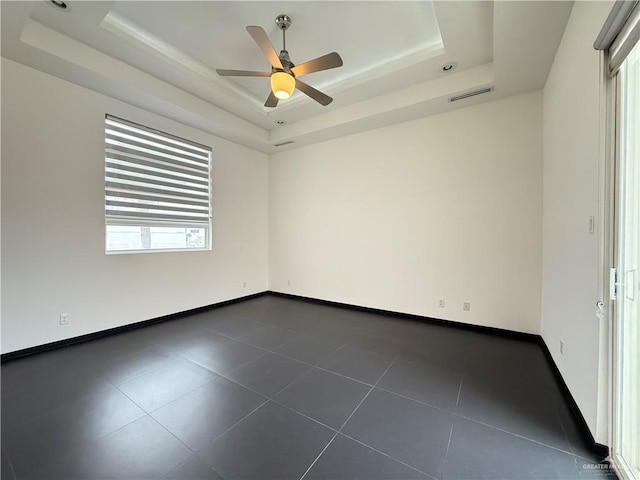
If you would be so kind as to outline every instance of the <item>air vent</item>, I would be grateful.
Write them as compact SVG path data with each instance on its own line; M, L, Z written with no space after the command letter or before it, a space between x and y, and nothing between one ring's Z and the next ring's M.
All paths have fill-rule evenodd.
M273 145L276 147L278 147L294 143L294 141L286 141L281 143L275 144Z
M452 97L449 98L449 102L453 102L474 96L490 92L493 90L493 87L488 87L481 89L477 90L468 92Z

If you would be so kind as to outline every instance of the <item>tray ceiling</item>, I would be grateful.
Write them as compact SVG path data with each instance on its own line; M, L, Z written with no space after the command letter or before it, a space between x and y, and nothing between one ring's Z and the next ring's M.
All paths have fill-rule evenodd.
M119 2L69 1L65 11L47 1L15 2L2 1L2 55L25 64L231 140L267 152L277 151L276 143L294 141L281 150L526 91L542 88L566 23L572 2L503 1L437 2L300 1L212 2L131 1ZM345 61L342 68L307 75L304 81L334 97L334 103L324 108L298 91L273 109L262 106L269 92L269 78L218 77L215 68L269 71L269 64L246 31L247 24L263 26L277 51L282 48L282 36L273 19L283 12L294 20L287 34L287 48L294 63L301 63L337 50ZM454 103L448 101L449 96L492 85L493 92ZM457 69L444 73L440 67L447 62L457 62Z

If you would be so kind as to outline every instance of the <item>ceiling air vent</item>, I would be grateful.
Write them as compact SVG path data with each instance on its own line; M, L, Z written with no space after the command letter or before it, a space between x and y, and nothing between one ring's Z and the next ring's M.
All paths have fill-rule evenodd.
M281 143L275 144L274 143L274 147L279 147L290 144L294 143L294 141L286 141Z
M493 90L493 87L488 87L477 90L468 92L455 96L449 98L449 102L453 102L474 96L490 92Z

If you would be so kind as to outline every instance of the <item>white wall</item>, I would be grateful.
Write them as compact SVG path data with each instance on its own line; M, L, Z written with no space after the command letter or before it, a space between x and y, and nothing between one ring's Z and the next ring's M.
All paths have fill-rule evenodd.
M271 290L359 305L533 333L540 332L542 161L542 101L540 91L479 105L272 155L270 159L270 195L269 268ZM462 312L462 302L471 301L471 312ZM445 298L445 308L438 308L438 298Z
M2 353L135 322L247 295L268 289L267 255L268 245L268 159L266 155L212 136L8 60L2 59ZM104 255L104 116L106 112L211 146L213 151L213 250L204 252ZM70 325L60 327L58 317L61 312L69 312Z
M592 214L598 218L600 144L600 88L599 55L592 45L611 8L611 2L576 2L544 89L544 169L542 335L579 407L597 441L607 444L606 428L597 428L598 390L608 388L603 378L599 386L600 325L595 315L595 305L598 300L598 268L599 238L597 234L589 235L589 218ZM564 354L560 354L560 341L564 342Z

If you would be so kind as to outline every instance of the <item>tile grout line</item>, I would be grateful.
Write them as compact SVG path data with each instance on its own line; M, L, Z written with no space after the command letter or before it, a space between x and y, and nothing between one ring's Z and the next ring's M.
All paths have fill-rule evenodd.
M382 455L419 473L435 480L435 477L412 466L400 460L361 441L342 432L342 430L357 410L368 397L375 388L394 394L394 392L388 391L377 386L384 376L391 368L395 362L399 358L399 354L394 358L390 364L371 387L369 391L361 401L355 408L349 417L344 422L334 437L340 434ZM414 400L407 397L403 397L409 400ZM309 469L314 465L312 465Z
M570 455L575 456L572 452L568 451L562 449L522 435L493 425L488 424L483 422L466 416L458 413L454 413L453 415L458 417L492 429L517 437L522 439L566 454Z
M573 452L573 448L569 439L568 434L560 415L560 413L557 408L556 413L557 419L565 436L565 439L573 457L578 474L580 475L580 468L578 460L580 458L577 454Z
M313 372L314 368L311 366L303 375L278 391L270 397L252 388L239 383L235 380L224 375L219 375L223 378L237 385L265 398L270 401L278 405L304 417L334 432L339 433L337 429L318 420L304 413L299 411L292 407L281 402L275 398L281 393ZM350 380L356 380L337 374L335 374ZM335 373L322 369L318 369L333 374ZM371 387L370 383L366 385ZM364 383L363 381L358 383Z
M98 396L114 388L118 389L108 378L104 377L105 381L110 384L107 388L72 399L57 407L47 410L32 417L20 421L12 426L3 428L1 432L6 433L26 425L48 415L54 414L62 409L67 408L72 404Z
M291 333L296 333L300 337L306 337L317 340L324 341L338 345L338 347L332 351L315 364L312 364L284 354L277 351L248 342L207 328L207 330L231 340L263 350L266 352L285 357L309 365L316 366L330 356L334 354L340 349L349 345L340 343L330 340L326 340L320 337L314 336L315 335L302 334L292 331L286 330ZM275 348L279 348L289 343L292 343L295 339L275 346Z
M227 372L226 373L226 374L230 374L239 369L255 361L259 360L267 355L268 355L269 351L267 351L262 354L252 359L233 368ZM221 374L217 372L213 372L220 376ZM208 367L203 367L206 368Z
M149 412L119 389L123 395L124 395L145 412L147 416L195 455L199 452L193 449L179 438L164 425L152 415L152 413L192 393L199 388L212 384L216 379L214 378L209 381L195 388ZM213 443L219 438L256 411L269 402L269 398L258 392L253 392L266 399L265 401L252 410L213 439L208 443ZM190 362L202 367L216 375L238 385L237 383L187 358L178 353L181 357ZM179 466L178 464L166 473L165 476ZM256 358L260 358L266 354L266 352L258 357ZM189 460L187 458L184 463Z
M178 362L184 358L180 355L176 353L172 352L167 352L174 357L167 363L139 374L118 382L118 383L122 384L130 382L140 378L146 375L151 374L170 366ZM107 375L103 375L107 380L115 386L117 386L112 379ZM159 348L164 348L163 346Z
M312 463L309 466L300 478L300 480L304 480L305 477L313 467L319 459L328 448L338 435L340 433L336 432L326 445L316 457Z
M195 454L196 452L187 445L171 431L161 423L149 412L131 398L124 392L117 387L116 387L121 393L133 403L139 407L145 414L144 416L138 418L124 426L107 434L109 435L122 429L128 426L145 417L149 417L151 421L152 421L164 430L186 448L190 451ZM208 384L213 382L213 380L210 381L201 386L209 385ZM176 400L172 400L166 404L162 405L164 406ZM163 406L161 406L152 411L156 411ZM170 473L170 469L165 475ZM194 389L189 392L190 393L196 389ZM172 467L176 468L177 466Z
M176 470L184 465L197 455L194 451L193 455L192 455L174 467L162 476L160 480L165 480L169 474Z
M367 393L354 409L334 435L325 447L316 457L299 480L303 480L304 478L313 467L320 458L325 451L338 435L342 429L351 418L373 390L382 377L384 376L394 363L398 356L396 355L389 365L385 370L378 378L378 379L374 385L370 387L369 391Z
M146 414L151 420L165 431L192 453L193 454L178 465L174 465L171 469L164 473L163 478L167 475L173 470L184 463L189 460L190 457L197 453L179 438L174 434L166 427L156 419L150 414Z
M444 458L442 464L442 470L440 474L441 478L444 474L444 473L448 459L448 455L450 448L452 437L454 427L454 423L452 421L447 447Z
M372 386L372 384L324 368L319 366L322 362L345 347L355 348L382 356L390 357L390 355L358 346L341 343L339 344L332 340L327 340L314 335L304 334L290 330L284 329L267 324L263 325L284 330L290 333L296 334L300 337L306 337L339 345L339 346L322 358L318 363L312 364L284 354L280 352L251 343L211 329L205 326L203 328L213 333L249 346L263 350L268 353L284 357L319 369L327 372L332 373L368 386ZM177 351L175 353L183 358L205 368L209 369L201 364L184 356ZM263 356L264 354L232 369L234 370L249 363ZM274 348L279 348L296 340L295 339L278 345ZM396 354L392 362L399 358L400 354ZM221 376L220 373L209 370ZM445 373L451 373L444 370L440 370Z
M182 398L205 386L210 384L214 382L217 378L213 378L181 394L175 398L163 404L152 410L148 410L141 405L129 396L122 390L118 386L114 385L114 387L124 395L141 409L147 414L150 415L155 412L161 408ZM221 375L216 373L201 365L193 361L183 357L183 359L203 369L207 370L207 372L221 377Z
M164 425L152 415L152 413L190 394L200 388L212 384L216 379L214 378L209 381L189 391L151 411L147 411L143 406L139 404L125 393L118 386L114 385L114 387L134 404L140 408L145 414L145 415L109 433L110 434L120 430L125 427L146 416L159 426L195 455L197 452L187 445ZM253 392L267 399L258 406L212 440L211 443L216 440L222 435L267 403L270 399L257 392ZM181 357L190 362L195 364L220 377L230 381L230 380L188 359L179 354Z
M462 387L464 380L464 376L461 376L460 379L460 383L456 400L456 405L455 403L456 410L457 412L457 407L458 407L462 389Z
M433 408L445 413L468 420L481 425L515 436L564 453L584 459L585 458L570 451L564 450L555 446L547 444L542 442L525 436L481 421L461 414L456 411L451 411L435 405L433 405L417 399L374 385L374 388L387 393L428 407Z
M89 440L88 443L94 443L99 441L126 428L135 423L147 417L164 430L182 445L191 452L195 454L196 452L178 438L163 425L161 424L145 410L134 401L127 396L129 400L141 409L145 414L109 432ZM43 465L39 469L28 474L30 476L36 475L44 469L72 456L75 452L72 450L65 453L62 457L56 458ZM178 464L164 474L166 475L178 466ZM14 477L17 479L20 477L16 476ZM125 396L124 392L120 392Z
M455 411L451 413L455 416L457 413L460 398L463 384L464 380L464 376L467 371L467 367L469 363L469 356L465 360L465 364L463 370L464 373L460 376L460 382L456 399L455 407ZM454 428L454 422L452 422L450 433L444 458L442 465L442 471L440 476L442 477L444 474L448 459L448 456L451 444L452 436Z
M134 423L146 417L151 417L151 415L141 406L127 395L115 385L111 385L113 389L121 393L124 397L130 401L144 413L141 416L111 431L85 441L88 443L94 443L129 426ZM74 451L78 449L80 444L74 445L60 457L54 458L47 463L46 462L38 468L27 474L27 475L32 476L42 471L49 466L54 465L62 460L72 456ZM89 395L81 398L78 401L95 396L99 395L110 389L106 389L93 395ZM15 478L19 478L15 472L11 459L7 451L7 456ZM43 415L35 417L34 420L43 416ZM53 411L62 409L62 407ZM178 439L180 443L184 444ZM29 420L30 423L33 420Z
M270 353L308 365L311 367L303 376L305 376L316 368L354 381L369 386L370 384L354 378L348 377L339 373L330 371L319 366L325 359L334 354L344 347L349 346L346 344L338 344L338 347L325 356L315 364L311 364L265 348L239 340L224 334L219 333L204 327L206 329L216 334L234 341L257 348L265 352L260 355L232 369L224 374L216 372L204 365L183 355L178 349L173 348L169 345L160 343L156 343L144 348L154 347L164 350L175 356L175 359L167 364L118 383L125 384L160 371L182 360L193 364L223 378L266 398L270 397L247 387L226 376L229 373L244 366L253 361L263 357L268 353ZM99 395L112 388L116 389L148 415L150 415L160 408L182 398L196 390L214 381L213 379L197 387L188 391L153 410L148 411L141 405L124 393L116 383L106 375L102 375L106 381L110 386L103 390L85 395L73 401L77 401ZM30 419L23 421L7 430L13 429L59 410L67 406L61 406L45 412ZM276 393L276 395L294 383L299 380L299 378ZM300 336L305 336L311 338L317 338L311 335L300 334ZM284 342L281 346L290 342Z
M587 460L590 460L574 453L570 450L570 445L568 442L569 450L565 450L525 436L481 421L461 414L456 411L450 411L414 398L409 397L399 393L375 385L377 389L404 399L424 405L463 419L500 431L507 434L512 435L537 444L580 458ZM565 435L564 428L562 425Z
M297 379L284 387L270 397L263 394L247 386L243 385L232 379L227 377L222 376L227 380L237 385L263 397L267 398L267 402L270 401L278 405L304 417L334 432L339 433L335 428L320 421L281 402L275 398L277 396L288 388L313 372L314 368L312 366L310 369Z
M166 431L194 454L197 455L198 451L194 450L186 444L152 415L152 413L192 393L199 388L204 387L214 382L215 378L195 388L149 412L123 392L116 386L119 391L141 409L145 414L147 416ZM223 375L207 369L207 370L224 379L232 383L248 390L256 394L265 399L264 401L207 443L210 444L214 442L267 403L272 400L268 396L244 386ZM140 417L126 425L127 426L144 417ZM199 364L187 359L189 361L200 366ZM115 432L125 427L124 426L114 431Z
M239 342L254 346L256 345L241 339L232 336L226 333L222 333L213 329L209 326L203 326L204 329L214 333ZM315 338L315 336L303 334L295 331L272 326L272 325L262 323L258 321L260 323L264 326L272 328L276 328L298 336L305 336ZM281 344L277 345L277 347L281 346L287 343L290 343L290 341L286 341Z
M224 435L234 428L270 401L271 400L267 399L237 421L207 443L207 445L211 445ZM193 453L198 453L204 449L202 449Z
M284 354L280 352L251 343L211 329L212 328L204 327L206 329L216 334L240 343L264 350L269 353L281 356L322 369L319 364L345 347L355 348L381 356L392 357L390 355L358 346L344 343L339 343L333 340L328 340L315 335L305 334L289 330L285 331L296 334L300 337L305 337L330 343L336 344L339 346L334 350L332 351L315 364L312 364ZM275 346L275 348L279 348L296 340L295 339ZM346 376L345 377L371 386L371 384ZM329 370L323 369L332 373L336 373ZM397 353L393 360L399 356ZM279 327L271 327L274 328L281 328ZM272 325L264 324L268 326ZM443 369L442 371L446 373Z
M245 385L240 383L235 379L227 376L229 372L225 374L217 374L227 380L241 387L259 395L270 400L275 402L274 398L289 387L306 376L313 371L313 367L309 366L309 369L297 379L286 385L272 395L267 395L256 390L251 387Z
M34 418L30 422L50 413L60 410L67 407L71 404L96 396L100 395L112 389L117 391L124 397L141 410L144 414L111 431L87 440L90 443L97 442L108 436L120 431L125 428L142 419L148 417L193 453L190 447L183 442L171 432L163 425L158 422L145 408L124 392L115 384L105 376L101 374L107 382L111 384L111 387L96 393L83 396L75 400L64 406ZM27 475L34 475L41 471L45 468L58 462L63 458L71 457L73 451L68 451L60 458L55 458L41 466L40 468L31 472ZM14 477L18 478L12 463L11 458L7 455ZM212 382L208 382L203 385L205 385Z
M336 428L321 422L320 421L301 412L287 405L283 404L276 400L271 399L272 402L284 408L302 416L315 423L332 431L332 432L339 433Z
M344 347L348 347L351 345L345 344L341 344L335 349L325 356L318 362L314 364L300 360L276 351L253 344L216 332L213 332L224 337L265 351L265 353L239 366L224 374L216 372L201 364L194 360L192 360L176 351L176 354L182 358L210 371L217 375L224 376L230 380L232 380L224 375L258 359L269 353L295 361L348 379L368 386L373 386L370 383L329 370L319 366L325 360L336 353ZM351 347L385 356L384 354L353 346ZM286 342L277 346L279 347L291 342ZM312 338L316 338L310 335L303 335Z
M343 378L365 385L369 387L373 387L373 384L342 374L319 366L315 366L313 367L317 369L328 373L334 374Z
M370 388L368 392L341 426L340 429L346 424L360 406L373 390L380 380L395 362L398 356L396 355L384 372L380 376L374 385L369 384L365 382L319 367L320 363L343 348L349 346L346 344L340 344L337 348L333 350L315 364L311 364L269 349L234 338L211 330L215 334L223 336L232 340L265 350L265 353L223 374L215 372L212 372L238 385L264 397L265 395L235 381L227 375L247 364L259 359L270 353L302 363L310 366L309 370L299 378L284 387L266 400L260 405L239 420L219 435L210 441L209 444L213 443L256 411L270 401L278 405L298 414L335 432L333 436L325 446L302 476L301 479L302 480L313 467L320 457L331 444L339 434L339 431L317 420L275 400L275 397L295 383L310 374L315 368L369 386ZM305 336L311 338L317 338L312 335L305 335L293 332L300 336ZM205 368L204 366L185 357L185 359ZM276 347L280 347L291 342L284 342ZM394 458L384 454L393 460ZM424 473L415 469L418 473ZM370 350L362 349L361 350L369 351ZM182 356L179 352L178 355Z
M442 469L441 476L443 475L447 464L448 459L448 455L450 448L453 430L454 428L454 422L452 422L448 443L447 442L447 447L442 465ZM455 407L454 415L457 413L463 384L464 380L464 373L460 378L460 382L456 399ZM466 373L468 363L470 359L466 358L465 363L464 372Z
M257 348L264 351L262 354L238 366L227 372L223 373L216 372L198 362L183 355L180 351L169 346L164 346L160 345L160 347L169 350L181 359L198 366L216 375L257 394L266 399L270 400L297 413L301 413L283 404L274 400L274 397L293 384L317 368L369 386L370 384L327 370L317 366L330 356L334 354L339 350L347 345L342 343L334 350L314 365L259 346L244 341L238 340L229 336L210 330L214 334L219 335L234 341ZM310 366L309 370L301 377L293 382L287 385L270 397L248 387L227 376L227 375L244 366L267 355L270 353ZM188 395L199 388L211 383L216 380L213 379L206 383L188 391L166 403L151 411L148 411L128 396L116 385L107 378L107 381L136 405L149 416L155 411ZM160 371L163 367L136 377L137 378ZM323 424L310 417L306 417L322 425ZM280 346L290 342L283 342ZM154 421L158 422L153 416Z
M18 475L16 474L14 466L8 451L7 453L5 450L5 455L6 455L9 466L11 470L12 475L14 479L18 479ZM1 475L1 471L0 473Z
M245 389L266 399L260 406L261 406L270 401L289 410L301 415L316 423L333 431L338 432L334 428L319 421L282 403L275 399L275 397L295 383L310 374L314 369L314 365L304 362L299 362L309 367L308 371L306 372L300 377L284 387L271 396L266 395L252 388L247 386L240 383L236 380L226 375L232 372L223 373L217 373L210 370L212 372L216 375L240 387ZM195 390L194 389L170 402L155 410L154 411L187 395ZM215 441L218 438L236 425L236 424L231 426L217 437L214 438L211 442ZM242 365L245 365L256 359L260 358L270 352L267 351L262 355ZM187 359L189 361L195 364L200 366L200 364ZM215 380L215 379L207 383L201 386L207 385ZM148 413L140 406L141 409L146 413L150 415L150 413ZM282 355L285 358L291 358L286 356ZM247 416L252 413L254 412L250 412ZM272 353L278 353L276 352L271 352Z
M361 405L375 388L408 400L413 401L426 406L437 409L448 414L453 415L453 412L448 411L411 398L385 389L377 386L384 376L391 368L398 358L399 358L400 354L398 354L384 372L383 372L367 394L345 422L342 425L338 433L343 435L350 439L367 447L393 460L414 470L415 471L433 479L435 479L435 477L391 456L368 445L346 434L342 433L342 429ZM452 424L449 437L449 441L447 447L447 454L448 451L453 429L453 424ZM446 461L446 453L445 455L445 463Z
M293 382L282 388L270 397L253 389L250 387L243 385L232 379L221 375L225 379L260 396L267 399L262 405L270 401L293 412L302 416L332 431L337 432L335 428L321 422L287 405L286 405L275 399L275 397L295 383L305 377L313 371L313 368L309 368L309 370Z
M435 480L437 480L436 478L429 474L420 470L415 467L408 464L400 460L395 458L390 455L367 444L356 438L344 433L340 432L339 434L341 435L380 454L419 473Z
M348 346L345 344L337 344L338 346L320 360L316 363L315 362L314 367L316 367L320 368L319 365L326 360L326 359L335 354L344 347Z
M304 417L323 427L324 427L336 433L339 433L357 442L390 458L399 463L404 463L382 452L380 452L373 447L337 430L336 428L322 422L304 413L299 411L294 408L279 401L275 397L295 383L299 381L313 371L312 367L306 373L296 380L279 391L272 397L267 397L263 394L249 387L238 383L235 380L222 376L226 379L241 387L266 398L270 401L278 405ZM394 392L384 390L377 387L381 390L394 395ZM402 397L408 400L414 400L407 397ZM409 467L414 469L416 468L409 465L406 465Z
M438 406L430 404L421 400L416 399L382 387L376 385L376 389L390 394L422 405L435 409L448 414L455 415L455 411L451 411Z
M398 355L396 355L389 365L385 370L378 378L376 382L371 387L369 391L360 402L345 421L344 421L342 425L338 431L341 432L345 425L351 418L362 404L368 397L373 390L380 381L393 365L398 357Z

